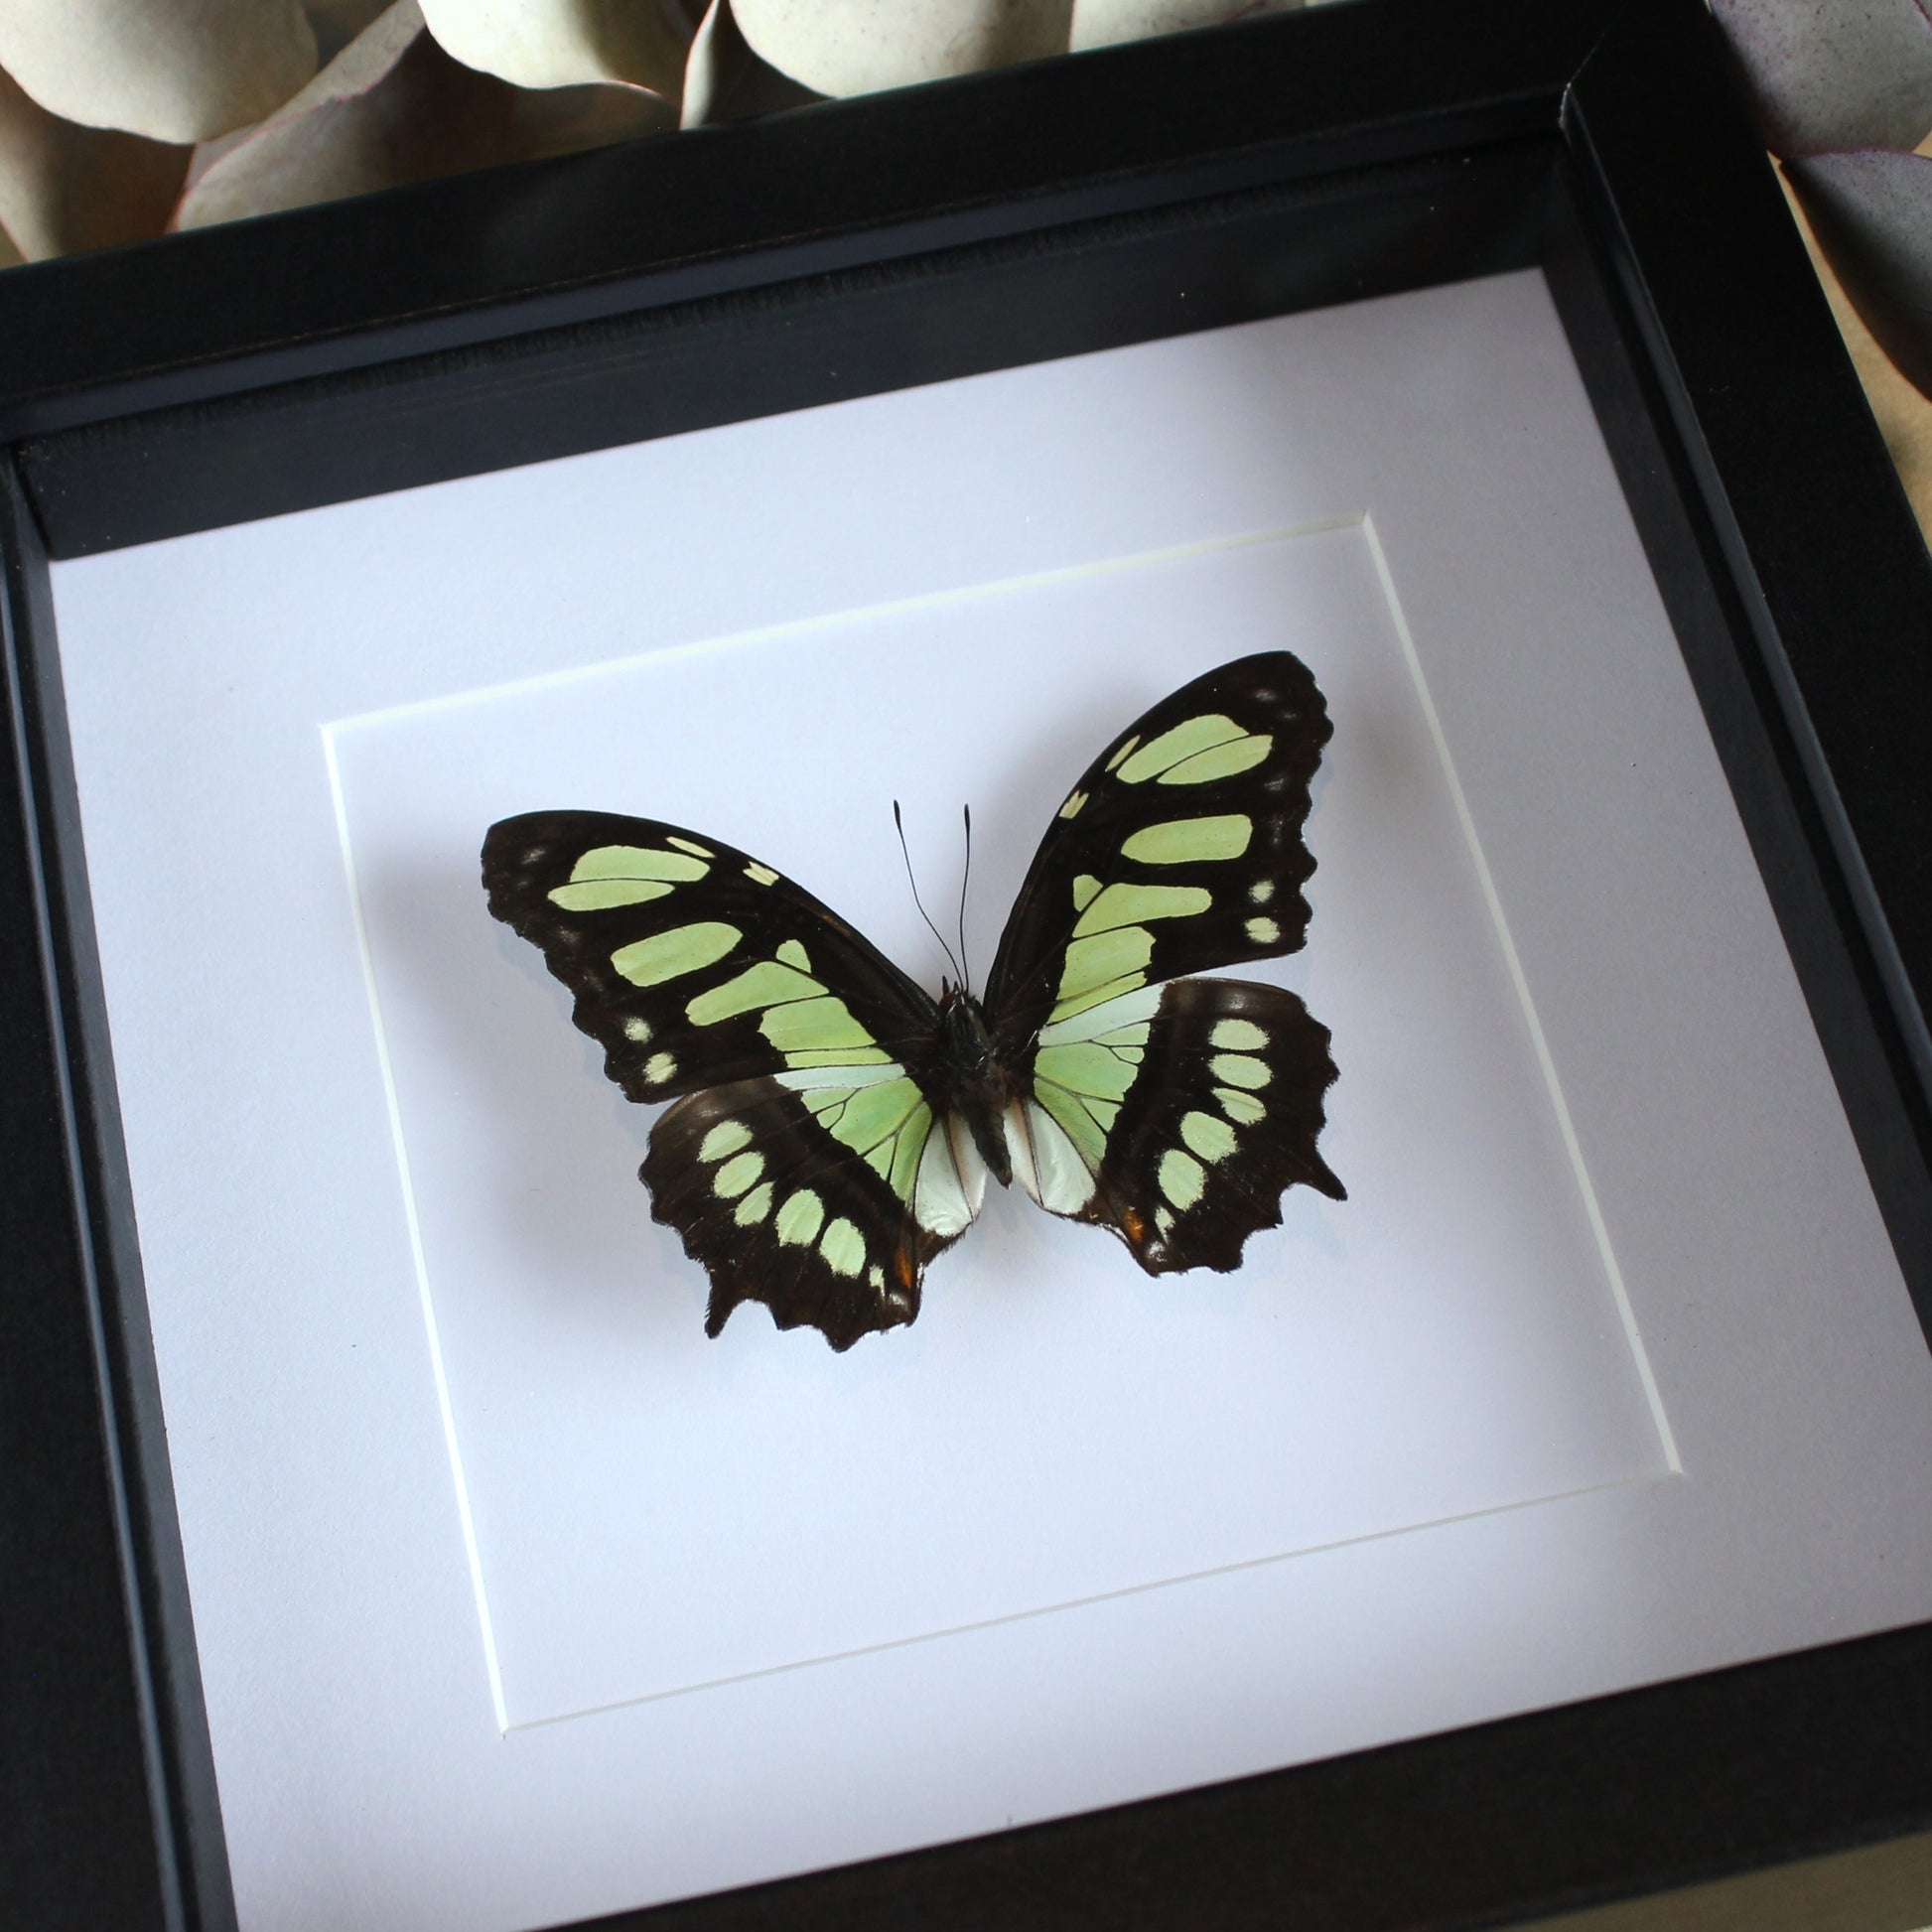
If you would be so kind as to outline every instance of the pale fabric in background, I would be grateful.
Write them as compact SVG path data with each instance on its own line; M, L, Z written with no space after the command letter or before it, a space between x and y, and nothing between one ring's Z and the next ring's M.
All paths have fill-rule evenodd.
M1928 543L1932 543L1932 400L1921 394L1886 357L1845 294L1835 274L1822 256L1799 205L1779 173L1787 201L1827 296L1878 425ZM1916 151L1932 156L1931 137Z

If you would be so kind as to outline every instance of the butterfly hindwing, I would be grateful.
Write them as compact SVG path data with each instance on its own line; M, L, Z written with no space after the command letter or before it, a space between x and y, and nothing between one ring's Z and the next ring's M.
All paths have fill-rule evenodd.
M1325 1091L1335 1078L1327 1033L1287 990L1250 982L1191 978L1123 995L1042 1030L1031 1069L1031 1093L1019 1105L1017 1175L1048 1210L1115 1229L1149 1273L1237 1268L1248 1236L1280 1222L1283 1191L1300 1182L1339 1201L1345 1190L1317 1153Z
M932 1000L826 905L767 866L723 843L661 822L589 812L538 812L492 826L483 848L483 877L491 912L541 947L552 972L574 994L574 1022L606 1049L606 1071L633 1101L661 1101L704 1087L829 1065L899 1066L929 1048L937 1010Z
M1302 837L1312 777L1331 730L1322 698L1306 666L1288 652L1242 658L1211 671L1161 701L1107 747L1067 794L1036 853L1008 922L988 984L985 1002L997 1044L1006 1055L1023 1049L1035 1031L1147 984L1295 951L1304 943L1310 911L1301 889L1315 868Z
M841 1351L865 1333L912 1321L918 1311L924 1266L962 1233L978 1209L986 1173L969 1146L937 1119L919 1086L895 1067L888 1077L865 1079L857 1067L842 1075L828 1069L805 1077L819 1083L797 1087L766 1077L692 1093L673 1105L654 1127L642 1172L656 1219L679 1230L687 1253L705 1267L712 1283L706 1327L714 1336L742 1301L762 1301L780 1328L813 1324Z

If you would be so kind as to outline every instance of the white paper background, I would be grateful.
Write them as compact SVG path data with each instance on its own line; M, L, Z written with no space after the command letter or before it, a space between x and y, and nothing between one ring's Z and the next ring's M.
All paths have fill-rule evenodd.
M783 631L339 727L332 736L417 1217L509 1724L517 1725L1665 1469L1667 1464L1577 1174L1363 525L1095 570ZM1325 1150L1352 1190L1344 1207L1302 1189L1234 1276L1149 1283L1116 1244L998 1196L983 1228L935 1270L919 1324L843 1358L748 1310L716 1344L702 1335L703 1274L647 1215L633 1177L651 1116L616 1098L535 952L492 926L476 883L479 827L544 801L633 808L732 841L783 867L907 962L936 962L899 868L888 803L902 796L934 901L953 901L962 796L980 806L972 957L988 960L1035 840L1087 759L1146 703L1218 661L1292 642L1317 672L1337 727L1312 823L1316 946L1282 972L1343 1043Z
M524 1928L1225 1777L1926 1616L1932 1609L1932 1372L1725 787L1541 280L1525 274L973 379L59 565L54 585L95 910L207 1705L244 1927ZM925 599L931 623L985 624L984 586L1351 518L1348 530L1176 567L1221 621L1253 607L1226 587L1268 567L1350 719L1319 795L1314 941L1294 970L1339 1037L1332 1156L1358 1197L1292 1217L1266 1265L1206 1290L1124 1281L1107 1242L1006 1207L934 1271L918 1328L841 1359L745 1311L709 1352L695 1338L698 1287L670 1266L633 1181L638 1114L603 1088L526 949L456 898L455 822L522 804L668 808L657 793L562 793L558 766L497 774L540 790L473 811L403 797L406 732L345 721L650 653ZM1121 1400L1161 1402L1134 1364L1228 1366L1245 1323L1299 1390L1323 1349L1366 1387L1375 1325L1418 1399L1393 1440L1340 1420L1283 1423L1279 1454L1328 1458L1304 1484L1194 1486L1152 1563L1101 1519L1087 1548L1049 1550L987 1474L974 1534L1000 1561L961 1586L932 1522L897 1603L838 1588L794 1549L806 1651L920 1623L978 1589L993 1612L1054 1589L1449 1513L1439 1522L790 1669L777 1613L723 1631L685 1604L611 1608L652 1554L643 1530L580 1539L587 1516L664 1512L657 1417L605 1428L675 1356L737 1403L762 1382L799 1410L893 1413L897 1380L959 1364L958 1402L1023 1391L1070 1333L1109 1336ZM1517 1025L1507 931L1675 1440L1682 1474L1600 1483L1658 1465L1598 1251L1577 1265L1577 1167L1557 1162L1547 1082L1525 1112L1521 1034L1426 1173L1465 1172L1453 1290L1439 1307L1395 1277L1407 1202L1389 1181L1392 1038ZM897 747L922 878L944 898L958 798L983 814L982 933L1052 790L1131 710L1223 649L1189 633L1170 657L1122 657L1115 715L1072 660L1035 651L1005 736L931 677L958 739ZM827 759L827 806L768 829L715 796L691 812L790 868L917 963L874 788ZM1521 1291L1468 1279L1512 1133L1543 1214L1514 1250L1563 1286L1522 1330L1454 1327ZM434 934L468 916L500 1006L502 1062L474 1052L480 979L444 1008L380 932L419 891ZM1416 749L1416 689L1383 707L1351 681L1398 618L1411 635L1478 840L1456 848ZM1443 948L1354 985L1340 939L1446 918ZM330 781L337 745L389 1025L378 1035ZM465 1271L462 1177L474 1159L508 1259L499 1275ZM403 1148L426 1165L420 1270L379 1039L395 1042ZM626 759L588 744L577 775L649 773L649 726ZM1029 595L1040 610L1128 592L1127 573ZM1469 1499L1537 1495L1567 1468L1598 1487L1465 1517ZM1508 1399L1472 1417L1467 1340ZM1451 1360L1417 1366L1413 1320L1438 1321ZM1369 905L1413 869L1434 909ZM1405 1439L1452 1446L1433 1495ZM480 1620L473 1549L505 1623L498 1646ZM759 1672L678 1695L643 1695L718 1668ZM1364 551L1380 556L1395 602L1363 596ZM1476 919L1478 849L1504 921Z

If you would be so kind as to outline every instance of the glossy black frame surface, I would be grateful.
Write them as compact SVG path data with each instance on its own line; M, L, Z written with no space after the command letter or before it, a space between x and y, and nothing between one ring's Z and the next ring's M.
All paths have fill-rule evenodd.
M216 1932L234 1918L190 1620L62 716L47 561L322 502L1024 361L1537 263L1550 278L1922 1316L1932 1323L1932 886L1930 563L1699 0L1367 0L337 205L0 275L0 515L8 728L0 744L0 1896L11 1924ZM1376 1932L1489 1925L1932 1827L1932 1624L1035 1828L608 1921L696 1928L1106 1923Z

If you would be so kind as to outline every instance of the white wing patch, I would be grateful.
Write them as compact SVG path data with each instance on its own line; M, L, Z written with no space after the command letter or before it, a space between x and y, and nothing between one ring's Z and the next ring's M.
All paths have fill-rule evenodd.
M1094 1196L1094 1176L1072 1139L1038 1101L1016 1100L1010 1104L1002 1125L1014 1173L1028 1193L1047 1211L1063 1215L1077 1214Z
M964 1126L955 1119L948 1122L946 1131L927 1134L912 1198L913 1213L921 1228L941 1237L955 1237L969 1226L980 1210L987 1173L986 1167Z

